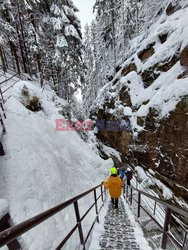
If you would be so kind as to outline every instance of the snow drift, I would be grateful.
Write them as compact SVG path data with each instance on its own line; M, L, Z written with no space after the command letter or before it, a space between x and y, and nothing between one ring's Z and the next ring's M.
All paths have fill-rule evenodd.
M7 101L5 106L7 117L6 124L7 132L2 141L5 149L6 155L0 158L0 181L2 188L0 191L0 198L3 198L2 204L4 204L1 210L2 216L8 211L8 205L10 208L9 212L14 224L19 223L31 217L91 188L99 183L104 179L105 167L110 166L111 161L105 161L95 154L88 144L83 141L77 132L55 132L55 119L63 119L64 117L58 113L66 108L67 103L55 95L55 94L48 85L41 89L36 82L20 81L6 94L11 96ZM54 249L63 238L75 224L74 211L72 207L66 209L47 221L22 236L20 241L24 249ZM37 97L40 103L40 108L38 112L32 112L25 107L26 101L26 96ZM75 238L68 244L66 249L73 249L78 248L79 242L79 238ZM89 201L94 197L89 197L80 203L82 212L89 208ZM88 225L84 225L86 230Z

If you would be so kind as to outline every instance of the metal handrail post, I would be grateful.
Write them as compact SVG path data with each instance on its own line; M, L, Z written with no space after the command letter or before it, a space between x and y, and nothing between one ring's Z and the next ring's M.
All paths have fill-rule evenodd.
M154 207L154 214L155 216L157 202L155 200Z
M184 249L186 242L188 232L186 230L183 242L183 247L182 245L183 249Z
M130 187L130 204L132 207L133 194L133 190L131 186Z
M85 243L83 234L83 230L82 228L80 216L78 204L78 201L75 201L74 204L75 213L77 222L78 224L78 228L80 240L80 242L83 246L83 249L85 249Z
M171 218L172 210L168 208L167 209L165 217L164 226L164 227L161 246L162 249L166 249L167 246L168 234L167 235L169 228L169 226Z
M103 185L101 185L100 189L101 187L101 197L103 204L104 202L103 189Z
M123 196L125 199L125 183L123 181Z
M94 191L95 207L96 213L97 222L99 223L99 215L98 210L97 199L96 188Z
M3 94L1 88L0 89L0 94L2 101L2 103L4 103L4 99Z
M140 216L140 212L141 202L141 194L142 193L138 192L138 209L137 218L141 217Z
M1 115L1 112L0 115L0 123L3 129L3 133L6 133L6 130L5 125L3 121L3 119Z
M128 185L126 185L126 197L128 200Z

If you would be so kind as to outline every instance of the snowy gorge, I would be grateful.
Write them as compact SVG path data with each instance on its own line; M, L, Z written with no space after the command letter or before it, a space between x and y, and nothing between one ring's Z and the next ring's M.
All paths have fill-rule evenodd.
M81 23L77 16L80 7L74 5L74 0L36 0L25 1L1 0L0 5L0 233L2 220L9 214L11 226L18 224L98 185L109 177L109 171L112 166L120 166L122 162L133 171L132 186L143 192L187 210L188 206L188 81L188 0L108 0L96 0L94 7L94 20L86 26L82 35ZM150 218L143 214L138 219L133 212L138 210L137 202L130 205L130 201L121 197L119 211L111 211L110 197L107 196L99 216L100 223L96 223L85 249L100 250L105 241L105 230L117 230L112 226L128 225L127 238L132 240L128 249L160 250L162 233ZM32 250L54 250L76 223L74 206L70 206L18 238L21 249ZM72 121L74 127L76 121L89 121L93 122L92 131L56 131L56 119ZM131 125L131 131L97 131L96 120L115 121L128 121ZM141 203L153 216L163 228L166 208L158 205L158 211L153 212L156 203L143 196ZM82 250L78 232L73 234L62 249L67 250ZM92 192L78 202L81 216L94 203L94 196ZM180 225L188 231L187 219L173 213L172 219L179 237L182 238ZM96 206L82 223L84 238L96 217ZM82 94L82 102L78 101L76 96L81 88ZM176 250L176 246L170 243L167 249ZM133 199L138 200L137 193L133 191ZM123 221L123 212L127 220ZM7 245L0 249L7 250ZM112 224L109 216L113 217ZM184 247L188 247L188 241Z
M126 59L116 67L115 72L111 71L110 75L106 75L106 84L99 91L90 109L90 119L121 120L130 120L132 127L132 133L120 133L114 134L98 132L98 137L103 143L114 148L120 152L130 164L142 166L147 169L153 169L161 180L174 190L178 196L183 195L187 200L187 162L187 111L187 96L188 92L187 77L187 51L188 39L187 35L188 9L185 1L168 1L168 3L155 9L155 13L161 12L155 16L155 21L137 36L132 38L129 42L130 46L126 52ZM86 104L92 100L87 97L85 100Z

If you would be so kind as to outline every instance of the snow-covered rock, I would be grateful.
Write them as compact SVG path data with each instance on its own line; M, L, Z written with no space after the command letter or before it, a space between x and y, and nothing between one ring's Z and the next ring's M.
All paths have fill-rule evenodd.
M129 57L120 66L118 72L112 76L112 80L99 90L98 95L91 108L90 117L94 119L119 120L129 120L133 131L121 131L117 133L105 132L100 131L97 135L102 141L120 152L123 157L130 163L134 165L139 165L156 170L159 174L159 178L166 183L175 191L178 196L181 195L186 198L188 185L187 178L188 174L187 155L188 128L187 119L188 108L187 104L188 88L187 50L188 42L187 36L188 8L186 1L181 0L177 1L168 1L164 12L159 12L155 22L149 27L147 31L140 34L130 42Z

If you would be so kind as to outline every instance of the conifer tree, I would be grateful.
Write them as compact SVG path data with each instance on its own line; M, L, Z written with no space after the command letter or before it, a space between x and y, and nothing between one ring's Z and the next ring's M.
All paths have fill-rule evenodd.
M26 73L33 77L34 76L38 78L41 86L46 82L50 83L59 95L67 100L69 100L79 86L78 82L81 82L83 78L82 61L82 39L80 22L76 15L77 9L71 0L58 0L54 1L50 0L25 0L21 1L17 0L1 0L0 3L1 8L0 13L0 38L0 56L4 68L8 67L18 72Z
M118 70L120 66L134 51L129 51L132 40L140 34L147 32L149 26L152 24L156 17L158 10L161 8L162 0L156 1L145 0L141 1L137 0L111 0L107 1L103 0L96 0L94 7L94 10L96 14L96 18L92 23L85 35L85 54L84 58L86 66L88 66L88 59L87 55L90 53L89 61L93 61L93 69L90 69L90 66L86 68L86 83L84 87L84 102L86 107L90 107L97 95L100 88L106 84L107 82L112 80L112 78ZM92 70L93 74L89 74ZM90 52L92 49L93 53Z

